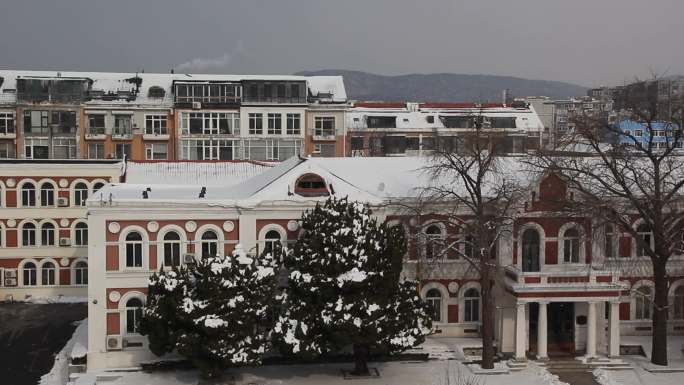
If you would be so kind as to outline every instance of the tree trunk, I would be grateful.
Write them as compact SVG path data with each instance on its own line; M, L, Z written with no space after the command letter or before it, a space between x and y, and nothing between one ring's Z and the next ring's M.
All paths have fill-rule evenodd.
M494 349L493 345L494 317L494 312L491 289L491 284L490 269L487 265L488 261L488 256L483 256L483 263L481 263L481 301L482 305L481 314L482 327L481 328L483 349L482 350L482 360L481 365L483 369L494 369Z
M652 354L651 363L658 365L668 365L667 350L667 326L668 304L668 291L666 265L667 265L667 259L661 257L657 260L653 260L653 278L655 285L654 301L652 323Z
M368 365L369 353L369 349L368 345L364 344L354 344L353 347L354 358L355 368L352 374L355 375L369 375Z

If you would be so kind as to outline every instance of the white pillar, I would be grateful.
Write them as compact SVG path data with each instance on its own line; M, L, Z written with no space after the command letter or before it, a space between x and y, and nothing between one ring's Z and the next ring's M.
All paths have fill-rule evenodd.
M596 332L597 328L596 309L596 302L589 302L588 305L587 335L586 357L592 358L596 356Z
M610 302L609 327L608 352L609 357L614 358L619 357L620 353L620 331L619 308L619 302L615 301L616 302Z
M515 358L519 360L525 360L526 358L527 330L525 308L526 304L522 302L518 302L516 305L516 331L515 338Z
M547 347L547 302L539 302L538 322L537 329L537 358L542 360L548 358Z

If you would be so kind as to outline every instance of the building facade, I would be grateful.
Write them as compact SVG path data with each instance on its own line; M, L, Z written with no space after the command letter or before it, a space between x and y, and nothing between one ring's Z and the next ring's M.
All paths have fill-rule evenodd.
M410 241L403 276L420 280L421 295L431 306L437 336L478 336L482 324L478 277L459 254L440 251L445 242L468 236L459 229L450 227L438 212L417 218L387 203L416 196L415 187L430 183L420 171L426 158L383 158L293 158L243 182L228 187L178 186L127 184L106 187L104 193L113 197L108 201L89 200L89 341L88 366L92 369L135 365L155 358L146 347L146 338L138 334L136 323L145 300L148 276L163 266L180 265L206 255L230 253L238 243L255 255L277 242L285 244L295 242L300 233L298 220L303 211L332 195L369 203L379 219L388 219L392 225L402 226ZM558 353L618 356L621 335L650 334L652 308L653 282L649 280L648 261L625 233L611 227L597 225L592 218L563 217L557 209L558 202L569 195L561 179L550 173L538 179L518 173L530 187L529 200L496 247L496 256L503 269L496 285L496 343L499 351L521 359L531 354L541 358ZM674 334L684 331L684 257L678 256L670 262L671 315L669 328ZM510 172L523 168L514 157L505 165ZM633 226L642 226L636 217ZM643 236L652 238L645 228Z
M83 297L87 296L88 272L88 234L86 200L98 192L105 184L118 182L123 172L123 163L116 161L88 161L68 160L60 161L16 160L0 162L0 296L4 299L24 300L28 297L56 297L60 296Z
M330 117L339 120L338 131L344 132L343 119L338 116L347 102L343 81L340 76L210 75L175 74L58 72L44 71L0 71L0 159L125 159L142 160L239 160L280 161L303 153L307 136L309 109L316 110L317 117L327 117L324 111L331 110Z

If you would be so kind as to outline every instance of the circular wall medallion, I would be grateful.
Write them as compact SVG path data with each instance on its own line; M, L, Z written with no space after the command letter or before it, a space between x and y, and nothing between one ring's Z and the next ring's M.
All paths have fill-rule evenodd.
M225 221L222 226L224 231L228 232L232 232L233 231L235 227L233 222L231 221Z
M7 187L15 187L16 183L16 180L14 178L10 178L6 180L6 183Z
M289 220L287 224L287 229L290 231L296 231L299 227L299 223L295 220Z
M188 221L185 223L185 227L186 231L191 232L192 232L196 231L197 227L197 226L196 222L192 221Z
M59 186L63 188L67 187L68 185L69 184L67 179L66 179L63 178L58 181Z
M450 282L448 285L448 291L453 294L457 293L459 289L459 284L455 282Z
M60 260L60 265L64 267L65 267L69 265L69 259L65 257Z
M110 301L115 303L119 301L121 298L121 293L117 291L111 291L108 297Z
M6 225L9 227L15 227L16 225L16 220L14 219L9 219L6 221Z
M157 232L159 228L159 226L158 222L154 221L152 221L147 224L147 230L154 233L155 232Z
M108 229L110 232L115 234L119 232L120 230L120 226L118 222L110 222L108 225Z
M65 218L62 218L60 221L60 226L63 227L68 227L69 225L69 220Z

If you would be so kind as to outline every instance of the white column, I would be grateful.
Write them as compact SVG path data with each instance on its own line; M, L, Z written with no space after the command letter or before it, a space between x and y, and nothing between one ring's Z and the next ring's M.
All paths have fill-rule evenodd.
M526 304L522 302L518 302L516 305L516 331L515 338L515 358L519 360L525 360L526 358L527 330L525 308Z
M620 356L620 331L619 308L619 302L610 302L609 326L609 330L608 349L609 347L608 355L613 358Z
M538 322L537 331L537 358L542 360L548 358L547 347L547 302L539 302Z
M596 309L596 302L589 302L588 305L587 335L586 356L591 358L596 356L596 332L597 328Z

